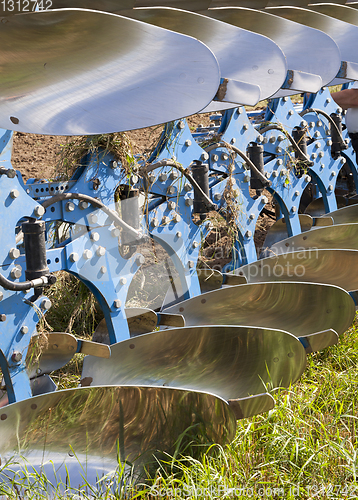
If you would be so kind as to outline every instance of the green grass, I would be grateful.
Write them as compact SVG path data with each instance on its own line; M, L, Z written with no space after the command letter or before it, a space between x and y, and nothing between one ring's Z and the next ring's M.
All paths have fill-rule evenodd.
M233 442L223 447L214 445L195 459L189 456L169 457L158 465L158 471L143 484L115 494L108 488L97 493L93 490L83 491L80 498L135 498L150 499L159 498L218 499L225 498L232 499L261 498L274 499L283 498L288 500L317 498L322 499L358 498L357 472L358 462L358 326L357 321L341 339L339 344L319 353L309 355L307 368L300 381L288 390L279 389L273 392L276 402L275 408L268 413L239 421L236 436ZM47 479L38 477L36 489L25 494L21 484L6 491L5 486L0 484L0 493L7 498L47 498L41 491L41 485ZM124 473L122 468L118 474L122 479ZM67 498L60 494L56 498ZM77 372L73 369L73 378Z

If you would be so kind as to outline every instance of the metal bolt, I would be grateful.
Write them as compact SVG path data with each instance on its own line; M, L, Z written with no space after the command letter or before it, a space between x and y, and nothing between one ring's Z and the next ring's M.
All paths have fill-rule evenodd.
M278 177L278 173L275 169L272 173L272 175L274 178Z
M21 361L22 360L22 356L21 352L17 351L14 351L11 357L12 361L17 363Z
M11 270L10 275L12 279L19 279L21 277L22 273L22 272L21 268L17 267L15 267Z
M110 168L115 169L119 166L118 165L117 161L114 161L114 160L110 162Z
M111 236L114 237L118 238L120 235L120 230L117 228L113 228L111 231Z
M166 181L168 176L166 175L168 174L163 173L161 174L160 174L158 178L160 182L164 182Z
M113 307L117 309L120 309L121 307L121 301L119 299L115 299L113 303Z
M185 183L184 188L185 191L188 192L192 190L192 188L191 184L187 183Z
M283 102L287 102L288 101L288 97L286 96L283 97Z
M343 164L347 163L346 162L346 159L343 157L340 158L340 163Z
M287 172L288 171L284 168L283 168L280 173L281 176L286 176Z
M285 137L286 136L280 135L278 135L277 140L277 141L281 142L284 141Z
M166 216L163 216L161 222L164 225L169 224L170 220L170 218Z
M199 245L200 244L196 241L194 241L192 245L194 247L192 248L197 248Z
M324 157L324 152L322 151L320 151L318 155L321 159L322 158Z
M248 230L247 230L245 234L246 239L247 238L251 238L252 236L252 231Z
M191 146L192 142L190 139L189 139L187 139L184 144L186 144L184 145L188 147Z
M213 197L215 201L219 201L221 198L222 197L220 193L218 193L214 194L214 197Z
M91 240L96 242L97 241L101 238L100 237L99 233L95 232L93 232L90 234L90 238Z
M305 180L307 183L311 182L311 177L309 175L305 175Z
M300 125L301 128L305 128L307 126L307 122L306 121L302 121L301 120Z
M255 219L255 214L253 213L252 212L249 216L250 219L253 220Z
M135 260L136 265L139 266L143 265L145 263L145 259L143 255L137 255L136 259Z
M176 203L172 201L171 201L167 203L167 206L168 210L174 210L176 207Z
M209 154L207 152L203 152L201 155L201 160L205 160L205 161L209 159Z
M65 210L68 212L73 212L75 209L75 204L73 202L69 201L70 202L67 202L65 206Z
M298 212L297 211L297 207L296 206L292 206L291 208L291 212L294 213Z
M243 130L247 131L249 128L249 124L245 123L243 126Z
M276 147L275 152L276 150L277 155L278 154L282 153L282 148L280 147Z
M321 143L320 142L316 142L315 144L315 148L317 149L321 147Z
M309 128L313 128L315 125L315 123L311 121L309 124Z
M20 333L24 335L28 333L29 332L29 328L25 325L21 327L20 332Z
M213 154L212 156L212 160L213 162L217 162L219 160L219 156L217 154Z
M329 104L331 102L331 98L327 98L325 102L327 103L325 104Z
M193 205L193 200L189 198L185 200L185 205L189 207Z
M334 187L331 183L328 187L329 192L330 191L333 191L334 189Z
M243 113L243 109L244 108L241 107L237 108L237 114L239 114L239 115Z
M101 266L100 271L101 274L105 274L107 272L107 268L105 266Z
M288 113L289 116L291 116L295 113L294 112L293 110L289 110Z
M182 120L181 119L178 123L178 128L180 129L184 129L185 127L185 122Z
M300 193L297 189L295 192L295 196L299 196L300 194Z
M167 189L167 194L172 195L175 193L175 187L173 186L169 186Z
M270 144L271 143L275 143L276 141L276 140L275 136L271 136L269 139Z
M17 199L15 198L19 197L19 191L16 189L14 189L10 191L10 197L14 199Z
M9 255L10 258L14 260L15 259L17 259L20 255L20 250L16 248L11 248L8 255Z
M317 123L317 127L322 127L323 124L321 120L318 120Z
M92 254L93 255L91 250L87 249L85 251L84 249L83 255L82 255L85 260L88 260L92 258Z
M176 223L180 222L181 220L181 216L177 213L175 213L173 217L173 221Z
M330 139L326 141L326 145L330 147L331 145L332 147L332 140Z
M99 246L96 251L96 255L100 257L105 255L106 251L106 250L103 246Z
M245 174L244 178L244 182L247 183L251 182L250 181L250 175L246 174Z
M283 160L282 159L278 159L276 163L278 164L276 165L282 165L283 164Z
M41 303L41 309L45 310L49 310L51 308L52 304L51 302L48 298L44 298Z
M150 183L153 184L155 182L156 178L155 174L150 174L148 177Z
M127 279L125 277L121 277L123 278L120 278L120 283L121 285L125 285L127 283Z
M189 259L188 264L189 269L193 268L194 266L194 262L190 260Z
M182 236L182 234L179 230L176 234L177 239L178 238L181 238Z
M342 108L341 107L337 107L336 112L337 113L339 114L342 113Z
M80 201L79 204L79 208L82 210L84 210L88 208L89 207L89 203L86 201Z
M159 222L157 218L153 218L151 221L151 225L154 227L158 227L159 226Z
M317 158L317 154L316 153L312 153L311 155L311 159L316 159Z
M77 262L79 259L79 257L77 253L74 252L70 254L69 259L72 262Z
M336 172L334 171L332 171L331 174L332 177L335 177L336 176Z
M96 224L98 221L98 216L94 214L89 214L87 217L89 223L92 224Z
M40 205L36 207L35 206L34 213L36 217L40 217L44 215L45 211L45 208L41 205Z
M321 135L319 131L318 130L314 133L314 137L317 138L321 137Z
M256 140L257 143L262 143L264 139L265 138L261 135L259 135Z
M268 198L266 196L262 196L260 201L262 202L260 203L267 204L268 202Z
M0 314L0 322L2 322L6 321L6 315L4 314Z
M222 153L221 155L221 159L224 161L228 160L229 156L227 153Z
M176 180L178 178L178 174L176 170L173 170L170 174L169 176L172 181Z
M230 142L231 144L235 144L236 143L236 139L237 138L233 137Z

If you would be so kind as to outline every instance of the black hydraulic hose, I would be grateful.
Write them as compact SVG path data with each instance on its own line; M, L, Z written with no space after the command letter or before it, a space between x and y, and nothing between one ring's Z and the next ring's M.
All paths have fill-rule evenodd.
M315 113L320 114L325 117L336 130L343 144L344 143L345 143L344 139L339 129L334 121L330 115L323 111L318 109L313 108L309 108L305 110L303 110L300 114L301 118L302 117L306 114L310 112L314 112Z
M125 222L112 210L107 207L100 201L90 196L78 193L70 193L66 193L58 194L42 202L42 205L45 209L57 202L66 200L77 199L82 201L86 201L95 207L100 209L113 220L113 222L119 226L131 235L134 239L139 241L142 240L143 236L140 232L134 229Z
M221 141L222 142L219 144L223 144L226 148L230 149L239 155L256 175L262 182L265 186L271 186L272 182L264 176L252 161L241 151L237 148L230 144L225 141Z
M175 168L181 172L188 180L193 187L193 189L199 193L205 200L208 206L209 207L216 208L216 206L211 200L205 193L189 172L180 165L172 160L161 160L161 161L145 166L142 170L146 173L150 172L156 169L166 166L170 167Z
M29 281L21 282L14 282L5 278L0 272L0 286L1 286L5 289L13 291L26 291L32 289L30 288L40 287L48 283L46 276Z
M313 165L314 164L304 153L291 135L284 129L277 124L272 124L258 130L261 134L267 131L272 130L278 130L284 133L298 154L301 160L302 160L306 161L309 165Z

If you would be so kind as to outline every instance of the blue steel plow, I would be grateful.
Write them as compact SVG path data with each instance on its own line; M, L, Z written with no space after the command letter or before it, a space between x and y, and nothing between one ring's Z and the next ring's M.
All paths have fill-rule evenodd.
M188 436L223 444L234 439L236 420L270 410L274 404L269 388L286 387L298 380L305 368L306 355L337 343L354 318L358 260L357 164L346 130L342 129L342 112L334 102L325 86L358 80L357 52L350 49L358 36L358 12L352 7L335 4L310 6L305 2L176 1L160 2L109 1L99 2L52 0L52 9L26 13L3 12L0 26L1 48L0 124L1 130L0 185L1 194L0 365L3 377L0 416L0 454L3 462L16 454L64 479L68 470L78 485L84 461L89 482L115 468L118 459L146 463L157 450L171 452L179 436L189 429ZM43 134L89 135L130 130L165 123L163 134L150 158L139 157L129 169L107 150L89 151L69 181L30 180L26 185L11 165L12 131ZM45 289L54 282L56 271L67 271L81 280L95 296L105 316L90 342L62 332L48 334L47 342L40 346L36 326L51 305ZM223 270L201 266L201 243L211 233L215 214L225 214L236 234L230 263ZM138 274L151 267L148 251L152 241L162 248L163 261L170 262L169 279L160 283L157 302L129 307ZM66 364L78 353L86 354L79 388L58 391L50 373ZM216 112L211 126L191 132L184 117L197 112ZM267 214L276 220L258 249L253 238L260 219ZM246 112L244 107L271 97L264 115ZM304 105L294 105L289 96L305 92ZM69 226L60 238L54 227ZM275 211L267 208L271 198Z

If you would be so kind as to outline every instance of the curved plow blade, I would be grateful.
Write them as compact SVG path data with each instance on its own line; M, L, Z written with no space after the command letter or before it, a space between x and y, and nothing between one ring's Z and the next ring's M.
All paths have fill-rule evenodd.
M177 119L201 110L214 98L220 83L219 68L215 57L207 47L195 39L140 22L112 14L72 9L66 10L38 12L8 17L0 27L0 34L3 40L11 40L11 44L3 44L0 56L3 77L0 94L0 127L17 131L43 134L70 135L98 134L136 129Z
M343 224L317 228L281 241L276 243L267 250L271 255L284 254L288 252L299 251L311 249L347 249L358 250L358 223L352 224Z
M343 224L358 223L358 205L354 203L354 205L342 207L335 211L329 213L325 215L321 216L322 218L327 217L332 217L334 224Z
M330 216L330 213L326 213L324 202L322 197L321 197L314 200L309 204L305 210L305 213L310 215L313 217L321 217ZM341 196L336 196L337 205L338 209L357 204L357 197L348 198L348 199ZM351 222L356 222L355 220Z
M164 452L173 453L179 436L186 434L183 441L188 444L192 441L207 443L217 442L223 444L234 438L236 427L235 417L228 404L216 396L188 390L158 387L128 387L101 387L70 389L39 396L10 405L0 410L0 452L3 461L15 456L25 457L27 469L32 467L38 472L45 472L49 479L56 471L55 484L61 479L64 485L69 483L77 486L87 481L92 485L105 474L116 469L119 460L133 462L138 467L144 463L151 463L158 449Z
M189 327L172 330L165 330L141 336L118 343L111 346L112 357L106 361L86 356L84 361L81 384L86 385L152 385L176 387L184 387L216 394L227 400L250 396L264 392L267 384L277 387L281 386L286 387L298 380L306 366L306 355L302 344L291 334L283 331L258 328L227 326L204 326L200 327Z
M353 301L348 293L344 290L335 286L323 284L291 282L270 282L234 286L210 292L187 300L169 308L165 311L183 314L187 326L202 325L250 325L258 327L271 328L287 331L298 337L303 337L321 331L332 329L341 335L350 327L355 315L355 309Z
M335 285L349 291L353 291L358 290L358 274L351 271L358 268L358 250L326 249L311 249L309 250L291 252L276 256L266 258L243 266L235 270L235 274L246 277L248 283L270 282L281 281L295 281L328 284Z

